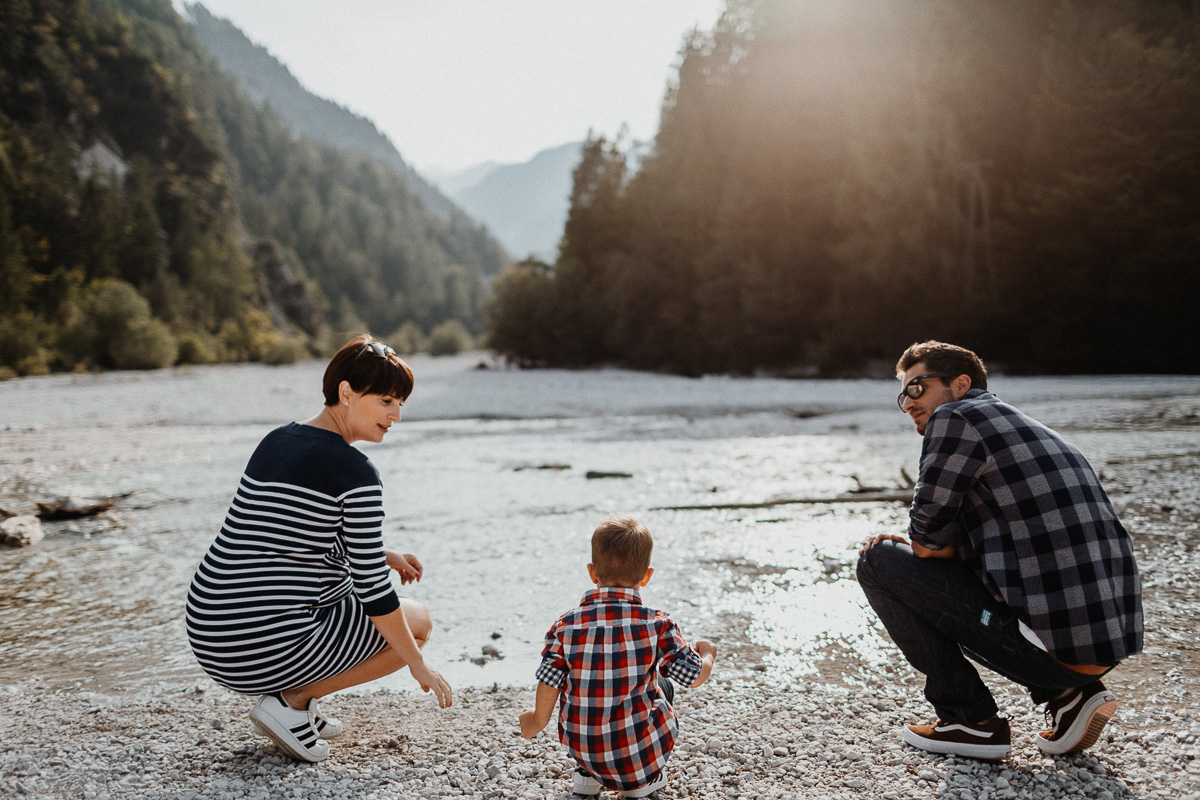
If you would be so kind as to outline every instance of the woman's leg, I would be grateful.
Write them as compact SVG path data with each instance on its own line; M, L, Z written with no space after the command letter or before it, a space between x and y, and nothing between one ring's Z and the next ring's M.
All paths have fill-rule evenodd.
M336 691L365 683L390 674L404 667L406 663L389 645L373 656L343 672L317 682L298 688L284 691L282 695L289 706L298 710L306 709L310 699L323 697ZM432 617L425 606L413 600L401 598L401 606L405 619L419 647L423 647L432 632Z

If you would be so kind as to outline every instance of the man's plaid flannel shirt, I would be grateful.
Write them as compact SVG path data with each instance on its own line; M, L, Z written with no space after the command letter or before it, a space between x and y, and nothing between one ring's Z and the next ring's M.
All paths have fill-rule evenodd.
M944 404L931 413L924 436L919 476L910 513L911 540L933 550L953 544L961 561L977 573L995 597L1017 613L1056 658L1069 664L1112 665L1142 650L1143 626L1140 582L1131 543L1095 473L1079 450L1053 431L985 391L972 388L961 401Z
M637 589L603 587L586 592L579 606L563 615L549 630L536 676L539 681L562 691L559 710L559 740L569 749L579 765L611 789L630 790L646 785L664 768L674 744L679 724L673 710L660 690L657 675L659 671L686 687L698 677L703 664L697 652L681 636L676 625L665 613L642 605Z

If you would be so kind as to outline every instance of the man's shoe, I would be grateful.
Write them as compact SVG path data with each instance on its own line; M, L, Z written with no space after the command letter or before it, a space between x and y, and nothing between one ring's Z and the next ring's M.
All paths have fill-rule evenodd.
M939 719L935 725L909 725L903 732L904 741L913 746L933 753L950 754L986 760L1003 760L1011 754L1011 736L1007 720L994 715L992 719L977 724L947 723Z
M277 694L263 695L250 713L250 718L257 728L276 743L280 749L288 755L301 761L318 762L329 756L329 744L320 739L312 723L309 710L294 710Z
M658 778L643 786L632 790L623 790L618 793L618 797L631 798L640 798L645 797L663 788L667 785L667 781L665 769L660 773Z
M588 796L595 796L599 794L603 787L599 781L588 773L579 768L575 769L572 792L577 795Z
M1118 705L1113 694L1109 692L1101 681L1097 680L1050 701L1047 705L1045 713L1050 729L1040 732L1035 742L1043 752L1050 754L1062 754L1085 749L1093 745L1109 720L1116 712Z
M314 729L318 732L319 739L327 740L335 738L343 733L344 727L342 722L334 717L323 714L318 706L316 698L311 698L308 707Z

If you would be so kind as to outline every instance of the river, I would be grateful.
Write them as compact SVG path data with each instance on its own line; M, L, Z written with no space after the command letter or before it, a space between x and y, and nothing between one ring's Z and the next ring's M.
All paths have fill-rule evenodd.
M783 498L824 498L865 485L893 486L914 471L921 441L895 406L896 381L708 377L695 379L612 370L587 371L478 369L479 353L446 358L413 357L416 391L384 444L361 446L381 472L385 487L385 543L421 557L425 580L401 591L429 605L437 626L425 654L454 686L531 685L545 629L589 587L586 570L591 530L610 510L630 513L645 521L655 536L654 578L642 593L646 602L672 612L687 637L717 641L723 670L750 670L783 680L852 680L857 669L896 660L852 578L857 546L878 531L904 532L904 503L788 504L757 508L669 510L665 507L756 503ZM0 506L22 511L56 495L118 498L113 512L92 520L46 524L47 538L27 550L0 549L0 661L7 681L29 678L106 690L204 681L184 638L181 609L192 572L217 531L246 460L262 436L276 425L313 416L320 408L321 363L286 366L227 365L146 372L51 376L0 383ZM1180 540L1195 524L1171 518L1198 502L1193 469L1200 459L1200 376L1021 378L998 375L991 381L995 393L1069 435L1113 485L1113 498L1133 533ZM1139 505L1135 464L1167 464L1157 491L1178 499L1169 514ZM405 671L376 685L400 690L414 685ZM623 473L631 477L588 478L587 472ZM502 658L483 657L484 646L496 647Z

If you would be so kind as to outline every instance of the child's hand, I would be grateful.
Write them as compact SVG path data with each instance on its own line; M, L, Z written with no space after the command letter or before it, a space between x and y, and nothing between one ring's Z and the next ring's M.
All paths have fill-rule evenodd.
M697 652L702 658L709 657L715 660L717 653L717 647L711 641L705 640L697 640L694 645Z
M531 739L541 731L543 726L539 726L535 718L535 713L533 709L525 709L520 713L519 718L522 736L527 739Z

